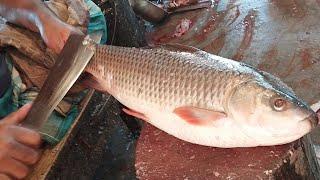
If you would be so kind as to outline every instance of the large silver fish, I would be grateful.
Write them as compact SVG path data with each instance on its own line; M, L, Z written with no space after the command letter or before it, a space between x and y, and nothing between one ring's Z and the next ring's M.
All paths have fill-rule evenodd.
M184 51L176 51L173 45L164 48L144 49L97 45L97 49L94 56L86 70L95 79L85 80L86 84L99 90L106 91L127 107L124 111L129 114L145 120L160 129L182 140L201 145L227 148L232 147L250 147L283 144L296 140L312 130L318 123L317 115L303 101L298 99L292 90L277 78L267 73L258 70L245 64L210 54L196 49L183 47Z

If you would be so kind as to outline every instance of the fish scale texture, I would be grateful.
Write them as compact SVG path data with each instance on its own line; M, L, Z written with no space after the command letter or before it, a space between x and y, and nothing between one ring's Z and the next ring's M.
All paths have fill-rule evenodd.
M220 60L207 56L203 56L199 54L169 51L164 49L144 49L108 46L102 46L98 45L94 56L85 70L103 82L107 84L108 90L107 91L121 101L132 100L136 100L140 103L147 105L154 105L166 109L170 109L182 106L196 106L194 107L213 109L223 111L223 104L228 93L240 83L248 80L254 78L253 73L251 68L241 66L239 63L224 59Z

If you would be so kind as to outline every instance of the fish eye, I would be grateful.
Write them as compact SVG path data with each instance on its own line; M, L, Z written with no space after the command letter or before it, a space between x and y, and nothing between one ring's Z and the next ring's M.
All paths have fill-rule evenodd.
M273 102L273 108L277 111L283 111L285 108L287 104L286 100L280 98L276 98Z

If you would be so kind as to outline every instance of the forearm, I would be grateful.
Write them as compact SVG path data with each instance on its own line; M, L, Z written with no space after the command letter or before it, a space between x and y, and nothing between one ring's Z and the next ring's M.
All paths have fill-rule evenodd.
M24 26L34 31L41 31L42 26L44 21L53 20L55 20L55 16L53 14L49 9L45 7L44 3L40 0L0 0L0 15L2 16L10 22L15 24Z

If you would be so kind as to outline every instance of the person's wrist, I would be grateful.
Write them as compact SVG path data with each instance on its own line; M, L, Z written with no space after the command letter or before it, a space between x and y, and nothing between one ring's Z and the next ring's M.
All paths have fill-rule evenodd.
M24 1L21 3L25 3L21 6L25 8L24 9L32 11L36 11L41 8L39 7L42 5L42 1L36 0L26 0L28 1Z
M40 5L38 4L33 10L41 21L43 21L48 18L51 18L49 13L45 6L44 5Z
M39 3L38 3L34 6L33 7L32 11L36 13L35 14L37 18L36 22L35 22L38 29L41 33L41 28L45 28L46 25L52 23L50 24L55 24L59 23L59 19L47 8L43 2Z

